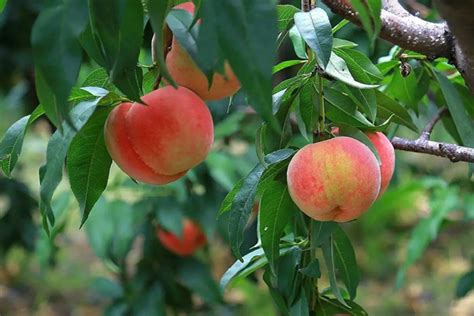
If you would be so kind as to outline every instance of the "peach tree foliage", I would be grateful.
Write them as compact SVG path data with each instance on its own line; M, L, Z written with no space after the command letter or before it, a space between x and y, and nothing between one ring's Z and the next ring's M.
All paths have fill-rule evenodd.
M57 129L48 141L46 164L39 169L40 192L39 205L44 228L53 238L57 235L58 213L52 200L66 167L70 185L82 213L82 219L96 254L116 270L119 282L103 279L97 280L97 288L112 299L109 312L164 314L167 306L179 310L186 302L191 306L191 293L197 293L209 307L223 304L222 294L226 287L258 270L264 270L263 278L276 304L284 315L298 315L345 313L362 316L367 313L355 302L360 279L355 252L341 224L312 220L299 211L289 195L285 175L290 160L301 147L328 137L332 127L339 126L341 134L363 141L377 155L364 132L384 131L392 138L400 125L419 133L416 121L420 106L427 104L426 94L435 93L439 107L445 103L451 115L443 119L446 129L461 146L474 147L473 100L463 81L445 59L430 60L417 53L395 47L376 64L357 49L357 43L338 37L338 32L347 22L331 23L328 13L319 7L307 12L292 5L275 5L273 0L195 1L199 7L195 17L182 10L170 9L179 1L125 0L55 0L45 6L35 23L31 39L35 60L36 89L40 103L34 112L13 124L6 132L0 144L0 160L3 173L9 177L21 153L23 140L28 127L40 117L46 116ZM126 100L136 101L156 87L159 77L173 86L174 82L165 62L169 30L209 79L215 71L222 71L225 60L229 63L242 85L239 93L213 113L216 120L216 139L226 139L238 133L245 114L231 108L240 100L251 106L261 120L253 141L258 161L251 171L240 179L234 179L242 170L232 158L211 153L208 161L187 177L186 183L170 185L170 198L146 198L134 204L117 201L108 204L102 195L108 184L111 159L105 145L103 132L105 121L112 108ZM181 230L181 217L193 216L210 239L217 227L228 243L236 261L221 278L220 289L213 281L205 258L182 258L170 254L155 240L155 223L179 234ZM406 260L397 277L400 284L407 268L416 261L439 229L447 213L458 205L457 191L438 182L428 182L419 186L433 191L431 202L437 211L415 228ZM370 1L368 8L360 1L353 1L369 39L373 42L380 30L380 1ZM138 63L145 25L150 25L156 36L153 66ZM144 235L143 255L133 276L126 276L126 257L137 234ZM243 253L247 224L256 200L260 205L257 224L258 243ZM89 59L101 67L90 73L84 82L77 83L80 66ZM287 42L291 43L295 58L276 63L278 49ZM472 271L461 279L458 294L463 296L472 286ZM292 69L294 75L273 86L273 75ZM222 175L222 164L235 169L232 181ZM318 280L323 276L331 282L328 290L318 287ZM190 187L200 184L206 187L205 195L196 194ZM201 206L205 210L196 215L182 210ZM158 268L152 260L157 257L163 262ZM129 187L136 188L141 185L130 182ZM97 218L88 225L88 216ZM232 114L222 113L228 106Z

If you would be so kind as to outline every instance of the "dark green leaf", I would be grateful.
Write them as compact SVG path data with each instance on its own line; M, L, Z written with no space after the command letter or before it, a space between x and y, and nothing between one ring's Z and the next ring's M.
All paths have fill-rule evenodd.
M312 220L311 227L311 247L318 247L320 246L331 236L338 226L337 223L333 222L324 222Z
M70 185L73 192L79 204L82 215L81 226L85 223L92 208L106 188L112 161L105 145L104 132L104 124L111 110L108 106L97 109L87 122L73 139L70 144L67 156L67 167Z
M8 177L10 176L12 171L15 166L22 149L23 141L26 131L30 117L31 116L25 116L16 122L7 130L0 143L0 163L4 174Z
M334 240L331 235L326 241L322 243L321 247L328 271L330 284L332 292L336 298L343 306L348 307L348 306L343 297L338 286L336 276L335 251Z
M299 270L299 272L311 278L319 278L321 277L321 273L320 269L319 260L315 259L312 261L311 261L309 265Z
M225 235L229 241L234 254L238 259L242 258L240 251L240 247L243 241L243 233L252 209L257 191L257 187L261 176L265 168L259 164L244 178L238 191L233 189L225 199L221 208L220 220L224 222L225 228ZM270 154L265 157L265 161L269 166L288 158L288 150L281 150ZM228 206L231 194L234 196L230 209Z
M465 297L467 293L474 289L474 270L472 270L462 275L457 284L455 294L457 298Z
M306 296L306 293L304 289L305 288L301 288L301 293L298 300L290 307L290 311L289 315L292 316L309 316L309 307L308 300Z
M320 66L325 69L329 62L331 54L333 42L331 25L328 17L325 11L319 7L308 12L299 12L294 15L295 24L302 37L308 45L316 54L316 58Z
M452 83L442 74L436 71L434 71L436 77L440 85L440 87L446 101L446 104L448 108L464 146L474 148L474 121L470 117L466 111L463 101L458 91Z
M280 241L284 228L291 220L293 216L298 209L289 195L288 188L285 184L277 181L273 181L267 185L260 202L259 217L259 232L261 243L271 267L274 269L275 263L279 256Z
M395 71L392 76L392 80L385 90L385 93L398 100L402 102L411 108L417 111L418 102L415 98L417 88L417 79L415 74L413 70L407 77L401 75L400 71Z
M392 115L394 115L392 121L407 127L416 132L418 132L417 128L413 121L413 120L408 111L401 105L397 102L386 95L382 92L376 90L376 96L378 108L378 112L381 117L386 119Z
M180 283L181 283L199 296L208 304L215 304L222 303L223 300L220 294L218 286L214 281L208 267L199 261L191 258L192 259L181 261L178 267L178 273L177 277Z
M242 0L238 1L205 1L201 3L202 19L198 41L200 51L205 47L211 51L210 55L217 60L217 51L221 52L220 56L227 60L240 81L244 89L248 94L250 102L255 109L269 124L273 129L277 130L281 128L272 115L271 110L272 69L276 55L277 21L276 6L272 0L255 1L251 0ZM214 49L218 40L220 50Z
M299 129L301 133L306 139L309 143L313 141L313 132L318 122L319 113L320 109L320 101L319 94L315 89L313 84L306 84L301 90L299 97L299 102L297 105L295 112Z
M358 44L344 39L337 38L333 38L333 48L353 48L358 46Z
M39 206L44 220L48 219L50 224L54 227L54 217L51 205L51 200L56 189L62 179L63 167L67 152L70 144L77 131L67 124L63 122L63 131L57 130L50 139L47 147L46 160L46 164L40 169L40 197ZM77 129L81 129L93 113L100 98L93 101L83 102L79 104L72 110L70 114L72 122ZM48 230L49 227L44 228Z
M351 243L349 239L343 230L339 226L333 233L334 242L333 240L335 264L337 270L340 277L345 285L348 292L351 300L352 300L356 297L356 293L359 282L359 272L357 264L354 250Z
M140 101L142 82L142 73L141 69L137 67L138 59L143 38L143 8L140 0L126 0L122 1L112 0L89 0L89 10L91 19L92 31L101 48L105 63L105 67L109 74L111 81L124 93L133 100Z
M35 74L38 97L49 119L58 127L63 120L69 121L69 113L68 96L78 77L82 56L82 51L77 38L87 25L87 2L80 0L70 0L50 7L42 11L35 23L32 30L31 40L35 62Z
M359 305L352 301L346 301L344 306L338 300L325 297L321 297L318 302L319 304L315 316L328 316L332 315L357 316L368 316L368 313Z
M155 49L157 53L157 58L156 62L158 63L161 75L165 78L167 82L174 84L174 81L171 76L167 68L164 56L164 52L163 48L165 44L164 41L165 17L166 19L167 14L170 9L172 1L168 0L162 0L158 1L150 0L146 0L150 21L156 37L155 44Z

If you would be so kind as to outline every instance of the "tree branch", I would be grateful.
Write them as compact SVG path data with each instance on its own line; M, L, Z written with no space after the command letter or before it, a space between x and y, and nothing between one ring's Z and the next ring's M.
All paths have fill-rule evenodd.
M412 15L402 7L394 2L385 0L381 15L382 25L380 37L390 42L403 48L415 51L433 57L446 57L452 60L453 52L450 37L450 33L445 23L434 23L425 21ZM326 5L335 13L345 18L358 25L361 25L357 12L352 7L349 0L323 0ZM393 10L391 12L386 9Z
M432 119L433 120L430 120L422 132L419 138L419 139L424 140L429 140L431 133L433 129L436 124L442 117L444 115L449 113L447 108L444 107L440 109Z
M426 140L419 139L415 140L410 140L398 137L394 137L391 142L395 149L413 152L422 153L433 155L450 159L452 162L456 162L461 161L474 163L474 149L457 145L437 142Z
M452 144L436 142L429 140L432 131L437 122L445 115L449 113L447 108L441 108L431 120L427 124L418 139L414 140L410 140L398 137L394 137L391 142L395 149L414 152L429 154L441 157L447 158L454 162L462 161L469 162L474 162L474 148L470 148Z
M413 15L400 5L397 0L383 0L383 8L381 12L382 27L380 37L400 47L424 54L430 57L446 57L455 65L465 80L468 87L474 92L474 42L471 37L474 32L474 0L435 0L441 14L448 23L431 23ZM352 7L349 0L322 0L326 5L335 13L359 25L361 24L357 13Z

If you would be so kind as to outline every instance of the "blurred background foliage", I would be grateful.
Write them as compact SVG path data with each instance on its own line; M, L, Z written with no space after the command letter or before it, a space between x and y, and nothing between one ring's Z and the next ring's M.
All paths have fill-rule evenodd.
M223 239L219 237L216 216L221 201L236 182L257 163L254 145L255 132L259 125L257 117L248 112L242 96L209 104L216 124L216 139L214 149L205 162L180 181L163 187L137 185L114 166L105 195L95 207L85 227L79 230L80 214L67 185L63 184L54 199L57 224L49 239L42 229L36 199L40 185L36 171L45 160L46 145L53 127L44 118L36 122L26 137L23 154L11 180L0 176L0 315L101 315L119 315L126 313L150 315L164 307L165 300L169 308L196 315L274 315L275 309L260 275L237 282L222 298L216 283L234 260ZM389 190L361 219L345 226L354 244L362 275L358 301L371 315L474 315L474 292L468 293L474 259L472 244L474 237L474 196L473 183L467 176L468 168L466 163L451 163L447 160L419 154L398 152L395 175ZM41 7L40 1L32 0L9 1L0 18L0 135L21 116L31 112L37 104L34 86L33 62L29 38L32 25ZM175 232L180 232L182 217L192 218L201 225L210 243L193 258L184 259L170 254L157 242L155 230L158 225ZM372 51L365 33L349 24L338 35L358 43L358 49L375 61L388 54L389 44L378 41ZM423 100L417 122L421 128L437 108L427 98ZM243 253L256 242L255 215L248 226ZM453 140L440 123L433 132L433 138L448 142ZM81 70L80 84L97 65L86 61ZM294 53L289 43L280 52L281 60L292 59ZM140 58L143 64L150 64L149 44L145 44ZM406 1L418 10L430 5L429 1ZM397 132L409 138L418 136L409 130L401 129ZM274 83L293 75L288 72L280 72ZM437 17L431 9L421 12L427 18ZM151 29L147 28L144 43L150 43ZM462 299L456 299L455 294L468 294ZM300 1L285 1L298 6ZM463 274L465 283L457 283ZM339 18L330 15L336 24Z

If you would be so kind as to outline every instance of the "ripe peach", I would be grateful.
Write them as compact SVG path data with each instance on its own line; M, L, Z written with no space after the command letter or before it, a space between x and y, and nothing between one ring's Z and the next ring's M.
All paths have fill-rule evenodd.
M388 186L393 175L395 163L395 154L393 146L390 141L383 133L379 132L375 132L371 133L365 133L374 146L380 158L381 182L381 188L379 193L379 197L384 193Z
M136 180L151 184L165 184L176 180L184 175L191 168L202 162L206 157L211 148L214 134L212 117L205 103L193 92L183 87L176 89L171 86L167 86L154 91L146 95L142 99L146 105L135 103L123 103L112 110L106 122L104 131L107 148L112 158L123 171Z
M374 155L367 146L352 138L342 136L305 146L297 152L290 162L287 173L287 179L289 192L294 202L302 211L315 220L326 221L346 222L359 217L365 211L369 208L376 199L380 189L381 178L379 165Z
M194 62L188 54L179 44L175 38L173 38L171 49L166 58L166 63L169 71L175 81L178 85L186 87L192 90L204 100L216 100L233 95L240 89L240 84L227 61L224 66L225 76L218 73L213 75L211 88L209 86L208 81L205 75ZM193 2L188 2L175 6L178 9L183 9L193 14L195 9Z
M206 237L198 225L188 219L183 219L183 226L182 237L178 237L178 236L170 232L164 230L160 228L157 229L157 236L160 241L165 248L174 253L180 256L188 256L192 254L199 248L200 248L206 244Z

